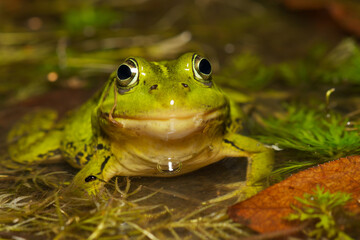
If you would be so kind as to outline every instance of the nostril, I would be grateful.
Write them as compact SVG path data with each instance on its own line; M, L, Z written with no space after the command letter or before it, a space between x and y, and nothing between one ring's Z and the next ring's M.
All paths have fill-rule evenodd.
M182 83L182 86L186 88L188 87L188 85L184 83Z
M151 85L150 90L154 90L157 89L158 85L156 84L152 86Z

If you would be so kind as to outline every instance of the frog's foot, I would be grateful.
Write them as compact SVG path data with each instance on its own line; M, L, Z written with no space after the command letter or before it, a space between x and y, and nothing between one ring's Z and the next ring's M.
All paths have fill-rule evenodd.
M259 184L255 185L248 185L244 182L236 182L234 183L217 185L218 188L222 188L231 189L231 191L225 194L209 200L202 203L205 204L209 204L216 203L229 200L230 199L237 198L237 202L242 201L249 198L253 196L265 188L264 185Z
M71 197L86 199L108 199L109 195L104 186L102 186L106 183L99 185L100 184L85 185L81 186L77 185L74 181L67 187L66 187L62 193L63 196L67 197Z
M104 159L102 158L95 158L87 164L77 173L72 182L68 187L68 191L77 196L81 197L106 196L106 189L104 185L114 176L114 172L108 172L106 166L108 161L107 157L104 161L96 161L99 159Z
M103 180L99 177L95 175L90 175L86 176L85 177L81 170L74 178L70 185L65 189L64 194L66 195L79 197L84 198L88 198L97 197L101 198L106 196L105 187L106 181Z

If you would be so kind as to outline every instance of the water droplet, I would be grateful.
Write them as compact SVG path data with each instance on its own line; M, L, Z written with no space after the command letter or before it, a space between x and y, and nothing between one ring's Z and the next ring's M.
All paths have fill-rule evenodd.
M182 162L181 161L177 161L173 158L172 157L168 157L166 161L162 161L157 164L157 168L160 173L165 174L172 174L177 173L180 171L181 171L182 166Z

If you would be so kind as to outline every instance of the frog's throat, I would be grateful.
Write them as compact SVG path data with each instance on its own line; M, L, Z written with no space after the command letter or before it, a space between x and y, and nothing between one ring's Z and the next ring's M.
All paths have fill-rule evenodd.
M101 113L101 117L109 122L114 127L135 133L136 132L138 136L144 135L167 140L183 138L196 132L203 131L205 127L209 127L210 122L214 122L215 125L222 122L226 118L227 108L226 104L205 112L192 113L186 112L179 112L153 116L136 116L136 117L113 114L110 121L108 113Z
M209 147L205 147L201 149L198 149L192 153L179 154L168 156L156 154L152 155L144 154L140 152L134 152L128 151L130 161L132 162L126 165L130 167L133 166L134 161L137 161L137 166L143 166L142 173L143 176L155 176L166 177L179 175L195 170L203 166L202 161L202 157L205 153L208 157L207 151L209 150ZM169 162L171 165L175 169L170 170L169 167ZM129 169L130 174L137 171Z

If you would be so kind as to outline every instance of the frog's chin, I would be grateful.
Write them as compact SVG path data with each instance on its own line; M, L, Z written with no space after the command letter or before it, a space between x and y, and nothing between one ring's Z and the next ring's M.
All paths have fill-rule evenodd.
M112 125L115 125L117 129L126 134L127 133L134 136L151 136L149 137L165 140L172 140L184 138L194 133L203 131L211 126L216 127L218 124L224 122L219 119L223 119L225 112L223 108L217 108L206 112L192 113L193 114L180 113L173 115L150 117L141 118L141 117L134 118L126 117L113 117L111 120Z

